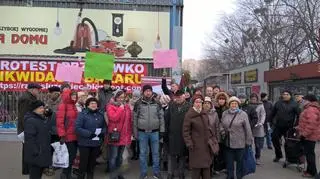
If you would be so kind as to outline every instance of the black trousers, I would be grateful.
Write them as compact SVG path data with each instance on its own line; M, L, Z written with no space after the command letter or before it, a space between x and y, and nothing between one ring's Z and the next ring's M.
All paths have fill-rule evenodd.
M41 179L44 168L42 167L35 166L33 165L29 165L29 171L30 171L29 175L29 179Z
M178 175L182 177L183 176L184 176L185 167L186 161L186 157L184 156L170 155L169 153L168 162L168 175L174 175L176 170L178 171Z
M279 127L275 127L275 128L272 134L272 140L275 151L276 158L280 158L279 159L283 157L281 148L281 144L280 142L282 137L286 135L286 134L289 129L290 128Z
M24 159L25 148L23 143L22 145L22 175L29 175L30 170L29 169L29 164L26 163Z
M315 176L317 173L316 163L315 146L316 142L307 140L304 140L303 139L302 144L304 148L304 152L306 157L307 163L307 169L306 171L313 176Z
M93 175L96 162L96 159L100 151L100 147L87 147L79 146L80 156L80 163L79 165L80 173L83 174Z
M64 168L62 172L62 175L68 179L72 178L71 177L72 172L72 168L73 162L76 157L77 151L78 146L76 141L72 142L67 142L65 143L67 147L69 155L69 166L68 168Z

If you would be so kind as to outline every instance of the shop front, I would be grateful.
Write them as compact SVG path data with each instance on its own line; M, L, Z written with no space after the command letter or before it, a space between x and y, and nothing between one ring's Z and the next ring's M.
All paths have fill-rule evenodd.
M267 82L269 86L270 98L274 101L280 98L281 92L285 89L289 89L292 93L315 94L320 100L320 66L319 62L314 62L312 63L304 64L293 66L287 68L281 69L277 69L265 72L265 82Z
M269 64L267 62L263 62L261 63L260 63L241 68L230 71L230 79L232 89L236 92L237 95L244 94L248 97L251 93L255 93L259 94L263 92L267 91L267 86L265 82L264 81L264 71L265 71L269 68Z

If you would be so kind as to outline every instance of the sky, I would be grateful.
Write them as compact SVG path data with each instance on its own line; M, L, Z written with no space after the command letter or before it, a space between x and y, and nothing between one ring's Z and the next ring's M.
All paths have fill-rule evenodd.
M219 19L224 14L232 13L235 5L234 4L235 0L184 0L183 29L183 50L182 59L194 59L198 60L203 58L204 54L202 48L207 36L211 34L214 30L214 27L219 24Z

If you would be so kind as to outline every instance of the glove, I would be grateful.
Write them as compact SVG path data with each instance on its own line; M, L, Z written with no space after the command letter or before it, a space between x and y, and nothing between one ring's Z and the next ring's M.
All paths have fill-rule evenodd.
M97 135L93 133L88 137L91 139L95 138L96 136Z
M63 145L65 142L65 137L60 137L60 145Z
M164 132L160 132L159 136L160 140L164 138L165 137L165 133Z

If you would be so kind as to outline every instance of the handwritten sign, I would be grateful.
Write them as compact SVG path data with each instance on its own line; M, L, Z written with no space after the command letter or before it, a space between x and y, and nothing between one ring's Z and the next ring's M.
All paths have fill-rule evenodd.
M72 66L63 64L59 63L61 64L57 64L57 68L55 76L55 79L60 81L64 81L77 83L81 83L83 70L81 67L77 66Z
M173 50L157 50L153 52L153 57L154 67L155 69L162 68L176 68L178 64L178 53L176 49L171 49Z

